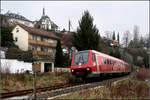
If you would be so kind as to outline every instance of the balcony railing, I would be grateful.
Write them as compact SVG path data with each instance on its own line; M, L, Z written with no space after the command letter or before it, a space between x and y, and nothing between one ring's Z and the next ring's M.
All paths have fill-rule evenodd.
M55 43L50 43L42 41L37 40L33 40L29 39L28 42L32 44L35 44L45 46L52 47L56 47L57 44Z
M33 51L34 56L35 55L48 56L53 56L53 54L49 52L37 51Z

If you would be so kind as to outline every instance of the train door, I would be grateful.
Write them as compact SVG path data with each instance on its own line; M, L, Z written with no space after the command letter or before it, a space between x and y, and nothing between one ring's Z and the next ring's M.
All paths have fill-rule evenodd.
M104 70L103 67L104 69L104 59L105 58L101 57L101 72L105 71Z
M103 68L103 72L107 71L107 60L108 59L104 58L104 63Z
M97 72L97 65L95 53L92 53L92 67L93 65L92 70L93 72Z
M96 58L97 71L99 74L100 70L100 63L99 60L100 62L98 54L95 54Z

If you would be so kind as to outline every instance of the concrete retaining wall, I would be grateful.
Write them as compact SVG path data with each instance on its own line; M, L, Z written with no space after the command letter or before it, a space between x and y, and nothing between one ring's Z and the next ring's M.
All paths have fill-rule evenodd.
M70 72L70 68L59 68L55 67L54 70L56 72Z

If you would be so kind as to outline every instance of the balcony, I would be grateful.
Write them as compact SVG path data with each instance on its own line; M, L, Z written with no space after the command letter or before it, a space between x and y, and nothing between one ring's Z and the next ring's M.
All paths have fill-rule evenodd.
M29 39L28 41L29 43L39 45L51 47L56 47L57 44L55 43L50 43L42 41L34 40Z
M53 54L49 52L37 51L33 51L33 55L37 55L46 56L53 56Z

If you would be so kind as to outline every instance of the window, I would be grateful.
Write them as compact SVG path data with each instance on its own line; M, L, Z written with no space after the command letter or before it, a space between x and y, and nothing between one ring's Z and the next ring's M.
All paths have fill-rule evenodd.
M54 43L57 43L57 40L53 40Z
M45 25L43 23L42 28L45 29Z
M52 49L52 51L55 55L56 52L56 49Z
M19 28L16 28L16 33L19 32Z
M32 36L32 40L37 40L37 36L33 35Z
M106 58L104 61L105 65L106 63Z
M18 38L16 36L15 39L16 43L18 40Z
M109 64L109 60L107 58L107 64Z
M37 46L36 45L32 45L32 50L37 50Z
M41 36L41 41L43 41L43 38L45 38Z
M93 52L92 57L93 61L96 61L95 54Z
M45 42L48 42L48 38L43 38L44 43Z
M23 23L27 26L30 26L30 23L27 22Z
M48 48L44 48L44 52L48 52Z
M83 65L88 63L88 61L89 51L84 51L86 52L79 52L75 54L74 64L75 66L78 65Z
M41 51L44 51L44 47L41 47Z
M110 64L112 64L111 61L110 59Z

